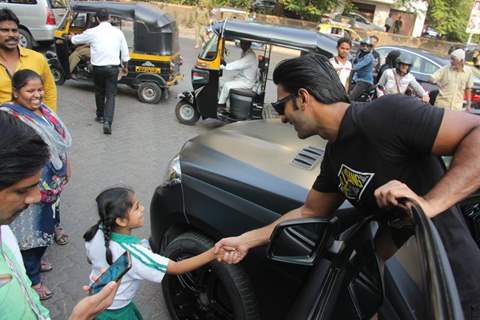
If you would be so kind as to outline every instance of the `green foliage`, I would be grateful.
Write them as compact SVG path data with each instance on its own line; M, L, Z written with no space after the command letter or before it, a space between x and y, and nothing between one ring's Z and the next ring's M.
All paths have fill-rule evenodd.
M469 36L465 31L473 4L473 0L431 0L427 16L427 18L431 26L438 30L441 34L445 35L447 41L458 41L465 42Z
M292 13L300 18L310 20L317 20L323 12L328 12L334 9L338 1L334 0L280 0L280 4L283 5L284 9Z

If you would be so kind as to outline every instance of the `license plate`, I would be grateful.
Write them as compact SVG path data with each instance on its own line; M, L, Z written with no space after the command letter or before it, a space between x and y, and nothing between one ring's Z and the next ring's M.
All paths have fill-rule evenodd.
M161 73L161 68L157 67L138 66L137 66L135 68L135 72L153 73Z

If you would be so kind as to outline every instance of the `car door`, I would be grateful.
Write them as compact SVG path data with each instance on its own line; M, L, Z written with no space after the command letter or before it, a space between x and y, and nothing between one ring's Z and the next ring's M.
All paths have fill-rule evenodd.
M374 218L370 219L364 215L332 241L328 250L320 257L316 259L305 284L286 319L306 319L310 320L329 319L371 319L376 313L380 319L405 319L410 320L449 319L462 320L463 315L457 290L448 259L441 240L433 224L416 204L409 203L410 212L389 220L388 225L392 227L410 227L413 234L391 258L384 262L378 259L373 251L373 241L379 225ZM308 242L302 241L302 251L308 246ZM338 212L336 221L341 221L341 212ZM296 239L305 239L309 236L304 234ZM342 266L341 259L350 261ZM336 226L331 230L345 230ZM274 240L270 246L275 246ZM299 262L292 259L293 263Z

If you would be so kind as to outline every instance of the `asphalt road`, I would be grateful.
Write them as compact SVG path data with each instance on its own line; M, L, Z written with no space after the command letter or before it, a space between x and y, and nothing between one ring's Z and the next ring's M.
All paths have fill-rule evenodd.
M94 122L95 110L93 84L86 82L67 81L64 85L58 87L59 107L59 114L73 134L73 146L70 153L73 167L73 176L62 196L62 222L71 239L70 245L62 246L55 245L47 250L46 256L54 267L53 271L43 274L44 283L54 291L54 296L44 304L51 310L52 319L66 319L76 302L86 295L81 290L82 285L87 284L90 268L85 257L84 242L82 236L86 230L98 220L95 204L95 197L107 187L117 185L127 185L133 187L146 209L144 228L135 232L139 237L149 238L149 209L151 197L156 186L162 182L167 163L188 139L224 124L216 120L201 120L194 126L185 126L178 123L174 114L177 93L190 89L190 70L198 53L193 47L193 40L187 36L180 39L181 51L184 58L183 72L186 78L172 89L169 100L156 105L143 104L137 100L135 91L127 87L120 87L117 98L113 133L110 137L103 134L101 125ZM135 300L145 319L170 319L159 284L145 282ZM283 51L272 55L272 66L292 52ZM267 87L267 99L274 100L275 96L273 84L269 83ZM239 55L239 50L233 47L226 61L230 61Z

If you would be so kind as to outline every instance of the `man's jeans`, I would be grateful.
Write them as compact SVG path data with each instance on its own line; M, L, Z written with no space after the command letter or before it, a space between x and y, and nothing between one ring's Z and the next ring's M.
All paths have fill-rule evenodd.
M95 87L96 113L97 117L103 117L106 122L112 123L113 121L115 105L115 96L117 92L117 82L119 70L119 66L93 66L94 83Z

